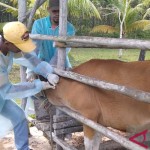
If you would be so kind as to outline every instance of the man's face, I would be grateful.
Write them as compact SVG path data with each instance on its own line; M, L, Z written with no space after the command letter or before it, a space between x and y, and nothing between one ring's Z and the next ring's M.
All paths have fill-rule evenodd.
M4 41L1 43L1 51L4 55L8 55L6 54L10 51L16 53L20 52L20 49L15 46L14 44L6 40L2 40Z
M58 8L56 7L57 8L50 7L52 8L48 8L48 11L50 15L52 23L57 24L58 26L59 22L59 6Z
M21 52L21 50L12 43L6 40L4 40L2 44L2 51L1 49L2 53L6 54L10 51L16 53ZM24 33L21 38L23 40L28 40L29 38L29 32L28 31Z
M16 53L21 52L21 50L12 43L10 42L9 41L6 45L9 52L10 51Z

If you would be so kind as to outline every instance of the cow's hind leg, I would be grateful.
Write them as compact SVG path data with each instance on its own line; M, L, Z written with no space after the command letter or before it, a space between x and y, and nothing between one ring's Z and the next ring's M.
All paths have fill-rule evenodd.
M99 148L101 141L101 134L95 131L91 128L87 126L84 125L84 140L85 150L99 150Z

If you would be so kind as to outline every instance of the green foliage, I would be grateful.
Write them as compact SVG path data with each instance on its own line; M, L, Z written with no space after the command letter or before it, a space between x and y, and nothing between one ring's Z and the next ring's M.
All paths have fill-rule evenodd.
M68 0L68 8L69 12L71 15L79 17L81 15L86 18L87 17L91 18L92 16L96 17L100 19L100 15L94 4L89 0ZM48 1L46 1L36 12L35 19L43 17L47 15L47 13ZM31 9L32 8L33 8L35 1L36 0L27 0L27 10ZM18 8L18 5L17 0L10 0L9 2L8 0L8 5L10 5L14 7L14 8ZM18 15L16 11L15 13L14 10L10 9L5 9L6 11L11 13L15 16L17 16ZM6 1L2 2L5 3L5 2Z
M90 31L91 31L91 28L89 28L85 26L81 26L80 28L78 27L76 27L76 35L80 36L85 35L83 36L88 36Z
M115 33L107 33L97 32L93 32L95 33L90 33L89 36L100 37L108 37L115 38L119 38L119 33L113 32Z
M142 30L149 30L150 28L150 21L145 19L144 21L143 16L148 16L149 12L149 8L146 6L150 4L150 0L140 1L142 0L137 1L133 0L128 1L130 3L126 3L127 1L128 0L111 0L108 2L110 3L106 5L105 12L104 14L109 15L107 16L111 15L111 18L115 18L115 22L111 22L111 26L110 24L107 24L96 26L92 29L92 33L93 35L100 35L103 36L103 32L105 36L112 37L112 32L116 32L117 30L119 33L120 26L119 15L121 20L122 20L124 15L125 15L125 19L123 23L123 28L122 35L125 37L138 37L142 38L142 37L140 37L143 35L143 39L145 37L147 38L149 36L145 36L144 35L148 32L142 32ZM139 33L135 31L138 30L140 29L141 36L135 33ZM132 34L134 30L134 33L134 36L131 36L130 31ZM127 7L127 11L125 11L126 5ZM118 19L116 21L116 17L117 15ZM107 33L111 33L110 35ZM146 10L147 8L147 12ZM93 33L94 32L95 32L94 34Z
M74 66L76 66L87 61L91 59L118 59L118 50L116 49L108 49L92 48L94 49L90 48L84 48L76 49L78 48L73 48L70 53L69 55L70 61L71 59L71 64ZM130 49L132 50L123 50L123 55L121 59L118 60L120 60L128 62L131 61L137 61L139 57L140 50ZM148 50L146 53L146 58L144 59L149 60L150 60L150 53Z
M127 36L127 38L140 39L145 39L149 40L150 38L150 30L144 31L140 30L136 30L138 31L130 32Z
M3 26L8 22L3 22L5 23L0 23L0 34L2 31Z
M78 17L79 17L81 14L83 18L90 17L88 18L95 17L100 19L100 15L97 9L93 3L91 2L93 1L87 0L68 0L68 10L71 16L72 15Z

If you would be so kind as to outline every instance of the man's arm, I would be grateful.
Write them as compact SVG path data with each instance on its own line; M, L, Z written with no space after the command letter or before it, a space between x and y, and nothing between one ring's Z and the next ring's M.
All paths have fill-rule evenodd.
M0 94L3 98L4 99L10 99L23 98L31 96L36 94L40 92L43 88L42 82L39 80L35 80L32 82L27 82L15 84L14 85L10 83L8 83L0 87Z
M51 73L53 73L53 67L51 65L44 61L40 61L36 55L35 52L29 53L24 53L22 52L23 57L18 59L14 60L15 62L30 69L31 70L32 70L37 74L41 75L46 78L47 78L50 83L55 86L58 82L59 81L59 77L56 75Z
M14 59L14 62L21 65L26 67L33 71L37 74L41 75L46 78L48 74L49 74L53 73L53 69L47 62L43 61L42 61L39 59L38 58L35 53L36 52L28 53L23 53L22 51L22 57L17 59Z
M14 84L16 85L11 84L8 78L8 71L7 73L5 69L4 71L2 66L0 66L0 94L3 98L4 99L5 99L22 98L33 95L41 91L43 87L42 82L39 80L35 80L34 82L30 83L26 82L24 83Z

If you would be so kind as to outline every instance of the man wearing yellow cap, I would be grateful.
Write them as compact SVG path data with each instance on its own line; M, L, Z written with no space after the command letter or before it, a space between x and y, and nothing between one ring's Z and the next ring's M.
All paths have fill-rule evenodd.
M52 88L54 89L59 80L59 78L57 75L53 74L53 69L47 62L41 61L35 55L31 53L35 48L35 46L32 41L29 37L29 34L25 25L19 22L11 22L6 24L3 28L3 36L0 36L0 137L2 137L9 131L14 128L15 142L17 150L29 150L28 141L28 130L26 118L24 113L22 109L14 102L10 99L17 98L22 98L30 96L35 94L45 89ZM46 78L47 78L49 82L45 82L38 80L29 83L29 82L15 84L15 85L11 84L8 78L8 75L12 67L13 62L13 58L17 55L16 54L22 55L22 58L18 59L18 63L29 68L35 72L37 74L41 75Z

